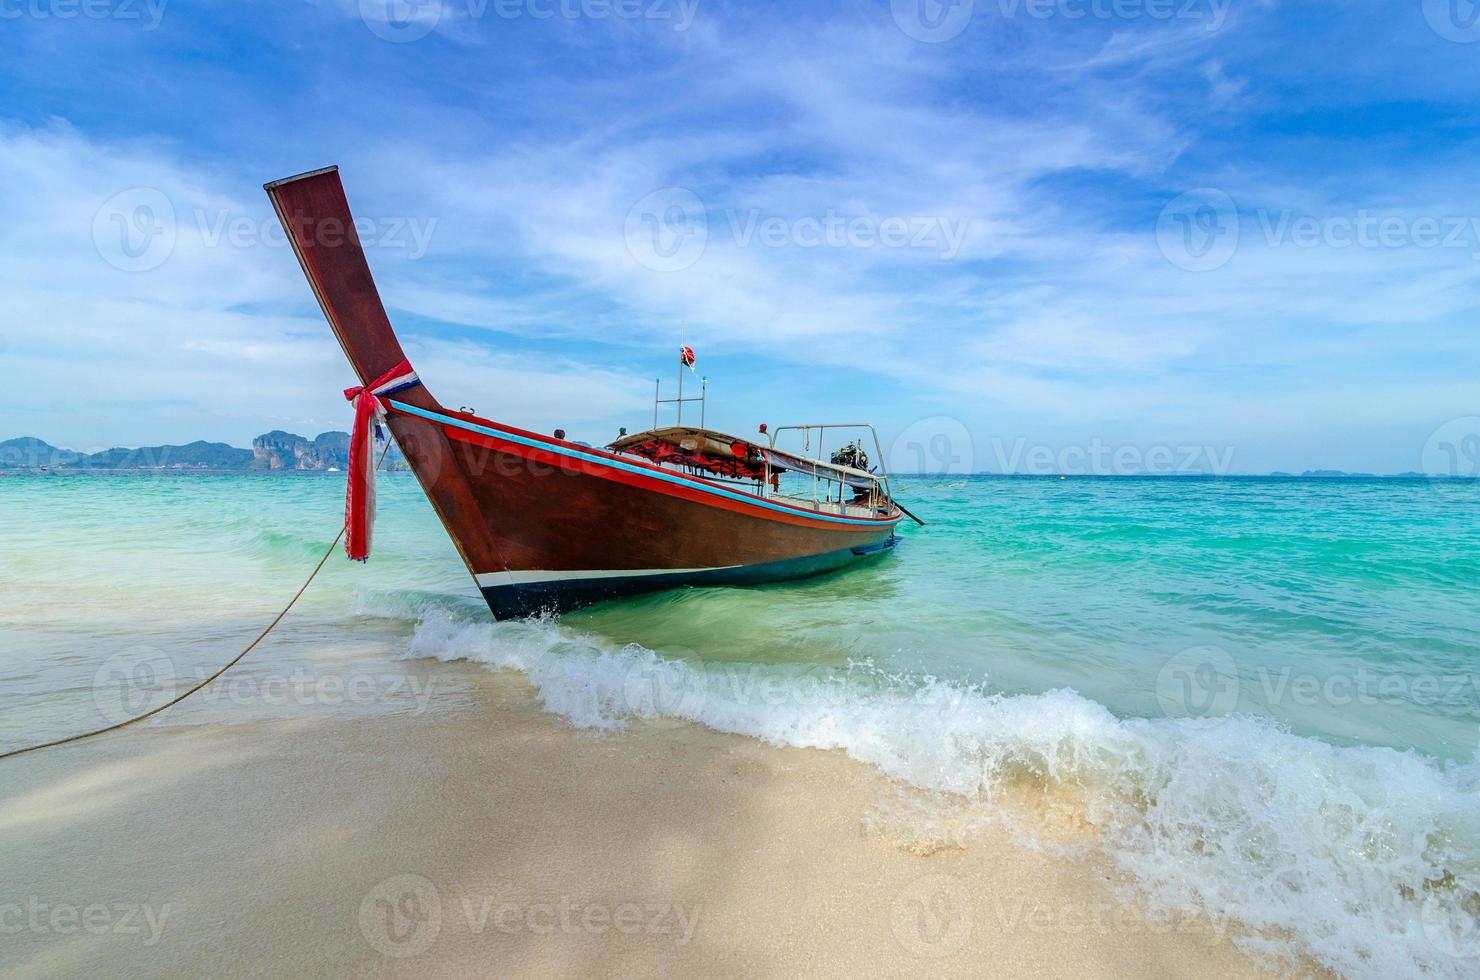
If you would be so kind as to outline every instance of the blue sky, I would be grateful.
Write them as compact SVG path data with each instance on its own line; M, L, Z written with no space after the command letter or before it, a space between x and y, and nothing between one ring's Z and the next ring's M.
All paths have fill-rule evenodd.
M1210 0L920 0L767 5L680 0L344 0L266 4L127 0L0 0L7 55L0 67L0 360L13 387L0 437L29 434L72 448L217 438L240 445L271 427L311 434L350 422L339 390L353 380L270 216L262 182L337 162L383 294L417 368L440 399L498 419L597 441L650 422L653 377L672 383L680 324L711 384L710 424L747 434L760 422L874 419L895 467L1034 471L1438 469L1480 446L1480 182L1480 22L1468 0L1389 4Z

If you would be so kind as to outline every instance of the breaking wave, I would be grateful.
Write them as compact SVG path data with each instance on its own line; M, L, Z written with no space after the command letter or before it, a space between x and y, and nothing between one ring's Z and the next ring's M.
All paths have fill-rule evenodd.
M1046 791L1070 790L1109 855L1160 909L1231 917L1253 930L1239 942L1252 952L1283 957L1301 951L1336 972L1353 977L1390 978L1420 971L1436 977L1473 976L1480 965L1480 763L1444 765L1414 752L1334 745L1292 733L1263 718L1233 716L1219 720L1121 718L1069 689L1010 697L935 679L892 676L863 663L840 668L709 663L668 659L636 644L619 647L548 620L500 623L466 621L434 605L423 609L405 656L469 661L526 673L544 707L579 727L618 731L632 719L682 719L781 745L841 750L915 787L989 804L1010 780L1029 780Z

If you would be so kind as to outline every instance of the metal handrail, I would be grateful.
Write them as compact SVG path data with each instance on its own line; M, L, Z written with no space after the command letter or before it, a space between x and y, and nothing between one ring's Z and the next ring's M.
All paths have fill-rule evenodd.
M892 501L892 493L889 476L877 432L873 424L866 423L837 423L788 425L780 426L768 432L769 448L775 450L777 438L782 431L801 431L809 433L814 429L819 432L819 453L823 452L826 429L867 429L872 437L875 446L878 474L873 476L876 487L881 488L886 499ZM771 475L769 461L767 461L764 485L769 485ZM814 502L816 498L817 475L814 468Z

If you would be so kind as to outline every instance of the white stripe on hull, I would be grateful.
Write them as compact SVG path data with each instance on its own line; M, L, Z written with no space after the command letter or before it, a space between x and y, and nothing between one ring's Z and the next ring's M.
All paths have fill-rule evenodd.
M624 569L616 570L517 570L474 574L479 587L491 587L507 585L526 585L560 581L671 575L682 575L740 567L736 565L701 568Z

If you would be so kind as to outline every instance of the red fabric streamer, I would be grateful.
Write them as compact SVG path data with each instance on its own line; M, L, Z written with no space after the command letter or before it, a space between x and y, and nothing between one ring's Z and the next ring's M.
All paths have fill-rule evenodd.
M345 520L345 550L350 559L363 561L368 559L375 516L375 473L374 434L376 426L385 420L385 409L382 397L420 382L408 361L404 360L368 385L344 389L345 398L354 404L355 415L349 448Z

